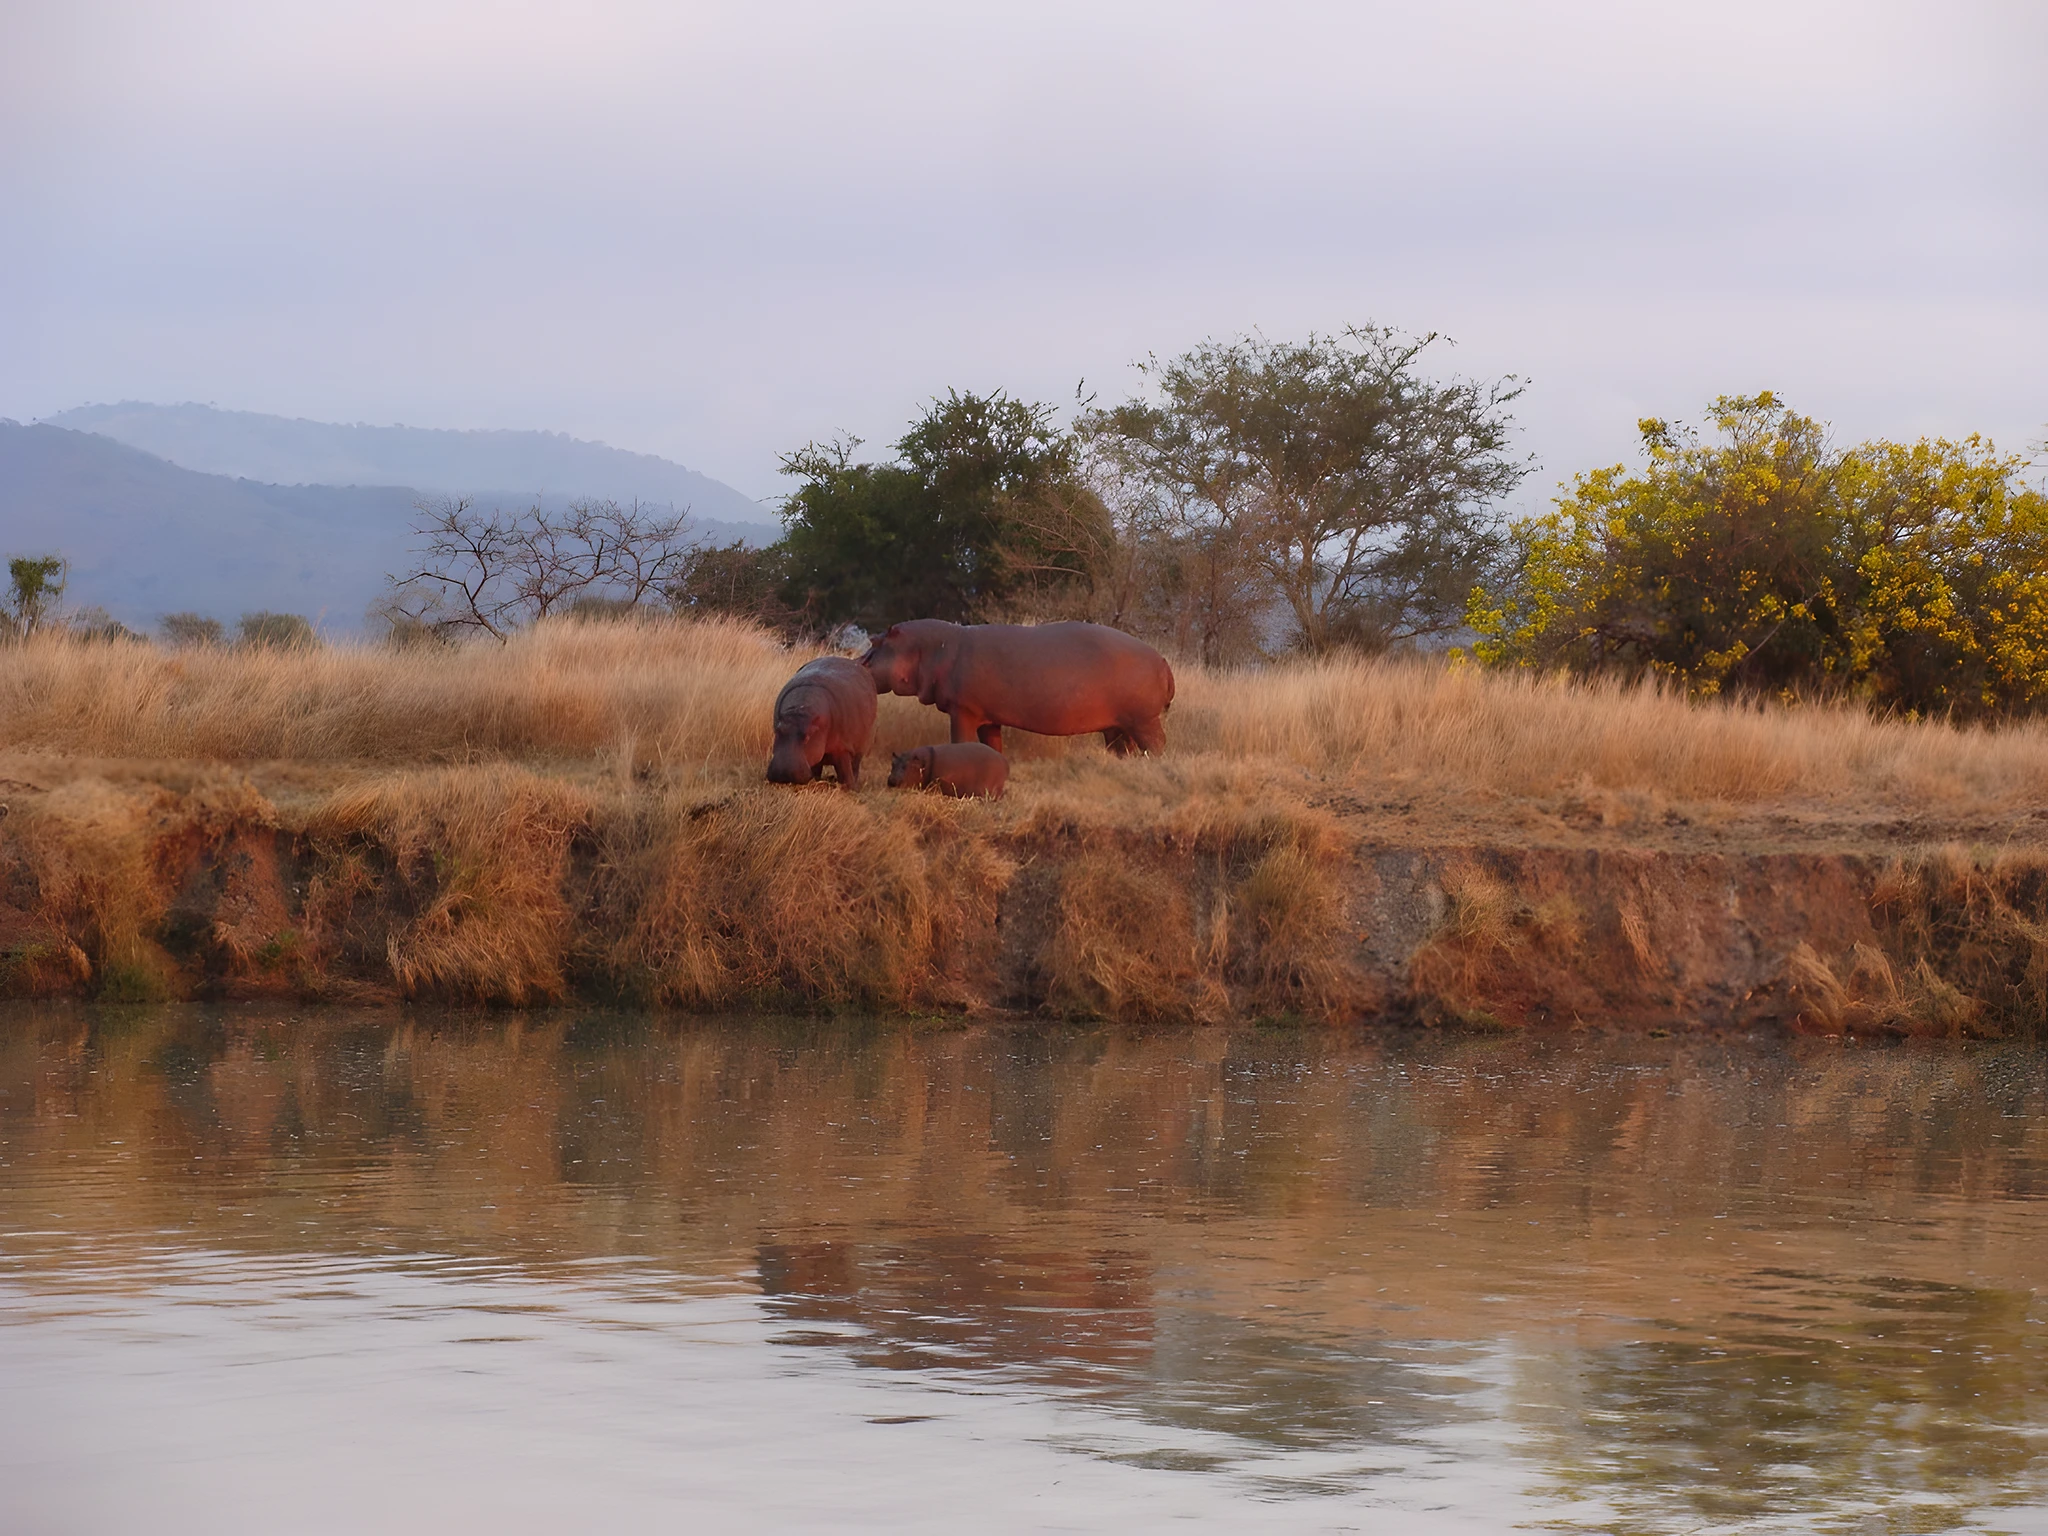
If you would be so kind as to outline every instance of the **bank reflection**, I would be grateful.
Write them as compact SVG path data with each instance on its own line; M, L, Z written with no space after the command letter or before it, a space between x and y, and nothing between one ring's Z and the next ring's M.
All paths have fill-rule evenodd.
M2048 1234L2048 1069L2027 1049L1863 1051L1818 1043L1481 1041L1234 1029L1139 1037L1081 1031L865 1029L825 1022L679 1023L596 1015L510 1020L181 1010L12 1012L0 1034L0 1270L19 1283L78 1274L83 1254L154 1245L354 1254L485 1256L602 1285L606 1258L760 1296L784 1339L882 1369L986 1376L1176 1432L1186 1466L1244 1457L1422 1447L1453 1462L1484 1431L1562 1499L1598 1503L1615 1530L1894 1518L1936 1530L1972 1511L2043 1497L2041 1442L2048 1420L2048 1318L2038 1290Z

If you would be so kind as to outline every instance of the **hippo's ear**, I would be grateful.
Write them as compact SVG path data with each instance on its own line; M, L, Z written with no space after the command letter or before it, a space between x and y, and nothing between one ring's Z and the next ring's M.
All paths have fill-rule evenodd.
M899 638L901 631L901 624L892 624L884 633L881 638L885 640L890 639Z

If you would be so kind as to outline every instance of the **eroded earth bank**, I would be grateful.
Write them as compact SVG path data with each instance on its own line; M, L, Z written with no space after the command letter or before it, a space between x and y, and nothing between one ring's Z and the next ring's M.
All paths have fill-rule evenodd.
M1611 1027L1677 1031L1773 1024L1820 1032L2040 1036L2048 997L2048 859L2004 825L1694 814L1638 794L1447 798L1393 787L1372 801L1317 778L1213 763L1117 764L1098 753L1032 764L1023 791L994 806L870 790L672 787L626 772L551 772L503 763L350 774L9 757L0 767L0 995L134 999L232 997L535 1004L574 998L703 1009L752 1004L1149 1020L1267 1017L1312 1021L1415 1020L1477 1029Z

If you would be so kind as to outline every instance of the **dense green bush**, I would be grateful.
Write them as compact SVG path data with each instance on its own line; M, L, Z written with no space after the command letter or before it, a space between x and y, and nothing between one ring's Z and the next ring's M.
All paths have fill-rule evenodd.
M1051 408L995 395L949 392L897 444L897 463L854 462L858 441L809 446L784 458L783 468L802 482L784 505L786 532L779 548L781 602L827 626L849 621L874 630L905 618L934 617L959 621L1000 616L1011 606L1087 578L1087 544L1070 536L1074 517L1102 519L1100 505L1080 481L1076 440L1055 426Z
M159 628L165 640L173 646L186 647L220 646L225 640L224 627L218 619L192 612L166 614L160 621Z
M245 647L275 649L309 649L319 644L310 622L300 615L261 611L243 615L238 625L240 643Z

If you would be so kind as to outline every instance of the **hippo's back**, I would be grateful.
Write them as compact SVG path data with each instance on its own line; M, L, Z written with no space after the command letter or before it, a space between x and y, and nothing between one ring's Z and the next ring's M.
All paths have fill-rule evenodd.
M1036 711L1056 696L1074 700L1093 696L1112 706L1117 715L1132 710L1155 715L1172 702L1174 687L1170 665L1154 647L1124 631L1085 621L1062 621L1038 625L985 625L968 628L978 661L991 666L987 672L977 668L976 684L1018 711ZM1038 729L1020 718L1014 722L1027 729Z
M775 707L778 717L797 694L803 693L822 700L841 732L864 740L873 725L877 710L876 695L871 674L855 660L829 655L807 663L793 675L779 692Z

